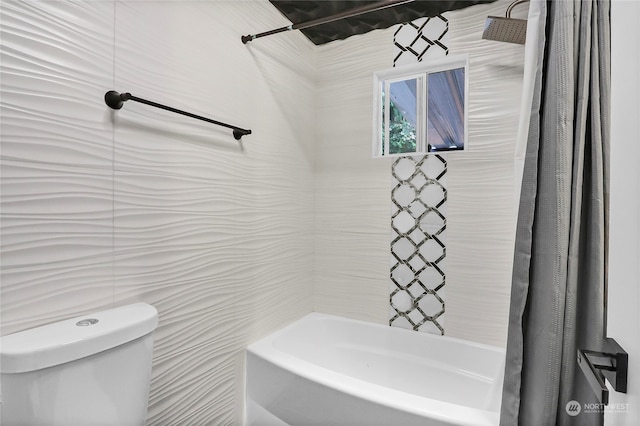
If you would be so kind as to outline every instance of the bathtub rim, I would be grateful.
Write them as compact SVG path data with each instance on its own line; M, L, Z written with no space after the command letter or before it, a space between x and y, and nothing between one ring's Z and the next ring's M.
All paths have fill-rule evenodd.
M318 312L311 312L247 346L247 352L293 374L355 397L365 399L385 407L406 412L414 415L430 417L437 421L448 422L459 425L498 425L500 406L496 412L415 395L407 392L383 386L338 372L277 349L272 342L287 332L305 322L324 319L352 322L366 327L383 328L390 327L382 324ZM448 336L438 336L425 333L426 338L441 338L495 352L504 354L505 350L498 347ZM394 328L394 332L403 333L415 333L413 330Z

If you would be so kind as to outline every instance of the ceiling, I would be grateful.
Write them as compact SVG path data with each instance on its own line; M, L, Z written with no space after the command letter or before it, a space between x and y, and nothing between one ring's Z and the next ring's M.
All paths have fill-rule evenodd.
M384 29L400 23L406 23L422 17L432 17L447 11L455 10L482 3L490 3L497 0L417 0L412 2L382 9L300 30L307 37L316 45L320 45L336 40L345 39L353 35L365 33L375 29ZM300 0L269 0L294 25L343 12L369 4L380 3L380 0L322 0L318 1Z

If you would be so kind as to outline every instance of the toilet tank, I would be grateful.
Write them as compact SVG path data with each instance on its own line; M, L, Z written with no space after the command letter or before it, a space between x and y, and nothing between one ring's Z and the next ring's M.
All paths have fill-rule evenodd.
M75 318L0 337L0 381L2 401L0 416L2 426L91 426L104 425L114 426L145 425L147 409L153 349L153 334L158 322L157 310L152 306L142 302Z

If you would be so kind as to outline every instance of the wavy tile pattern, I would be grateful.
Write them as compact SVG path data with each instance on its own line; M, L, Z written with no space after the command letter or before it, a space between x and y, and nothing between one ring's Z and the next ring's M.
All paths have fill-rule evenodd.
M2 335L104 308L139 301L155 304L160 310L149 410L149 425L242 424L242 348L248 343L314 309L382 323L388 322L390 159L371 160L371 72L391 66L393 28L314 48L301 34L278 35L244 47L238 37L287 24L283 17L265 1L239 2L106 1L50 2L4 1L0 3L1 59L1 221L0 309ZM479 39L485 13L500 14L509 2L502 1L450 14L450 50L472 53L470 136L475 151L448 160L447 273L447 334L492 343L502 343L512 242L511 149L516 127L515 100L522 66L517 48ZM115 113L102 104L103 93L111 89L125 91L251 128L255 133L238 144L227 131L133 103Z
M313 149L315 52L312 44L300 34L265 40L250 46L241 45L240 34L284 25L285 20L267 1L241 2L116 1L42 2L1 2L2 59L2 142L1 149L2 199L1 332L5 334L100 309L141 301L155 305L161 314L156 335L148 425L229 425L242 423L242 350L246 344L312 310L314 191ZM115 113L103 104L103 94L111 88L253 129L253 134L236 143L228 130L131 102Z
M470 151L447 155L447 216L446 335L502 346L506 337L515 219L513 185L514 148L516 139L519 104L523 70L523 50L521 46L481 40L482 29L487 15L502 15L509 4L509 0L500 0L487 5L477 5L461 10L444 14L449 23L448 42L449 54L468 53L470 57L469 132ZM314 301L316 310L388 324L389 297L387 276L389 272L390 163L383 159L371 159L369 149L371 137L372 72L392 66L393 32L379 31L323 46L319 49L318 110L316 200L317 204ZM337 105L335 100L340 93L342 101ZM336 129L324 123L335 123Z
M388 324L389 298L389 227L390 206L389 193L391 189L389 174L392 159L387 158L371 159L373 83L373 72L391 67L393 28L369 33L318 47L318 88L316 102L316 216L314 305L317 311Z
M71 314L113 306L112 268L112 198L113 186L111 174L112 132L103 107L97 102L103 95L104 86L112 83L113 22L114 5L102 1L89 8L80 3L45 2L2 2L0 15L1 35L1 121L2 249L2 299L1 314L3 334L53 321Z
M506 340L516 217L514 186L514 160L520 105L522 85L524 50L522 46L480 39L487 15L501 16L511 2L500 0L490 4L457 11L447 14L450 21L450 54L465 52L470 54L469 137L471 151L448 155L447 275L447 335L501 346L505 345ZM527 7L522 7L513 13L514 17L527 18Z

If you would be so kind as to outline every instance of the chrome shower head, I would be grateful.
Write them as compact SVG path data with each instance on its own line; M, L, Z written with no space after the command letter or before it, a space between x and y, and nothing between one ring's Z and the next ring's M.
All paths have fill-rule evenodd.
M513 7L519 4L529 1L530 0L516 0L507 7L506 17L488 16L485 25L482 37L484 39L498 41L521 44L525 44L527 24L527 20L523 19L516 19L510 17Z

